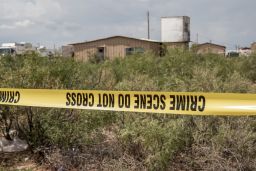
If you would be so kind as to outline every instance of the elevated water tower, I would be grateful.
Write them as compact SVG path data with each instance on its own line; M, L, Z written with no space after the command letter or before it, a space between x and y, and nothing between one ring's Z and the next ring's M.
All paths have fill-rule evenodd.
M189 42L190 40L190 17L186 16L176 16L174 17L162 17L161 20L161 41L164 42Z

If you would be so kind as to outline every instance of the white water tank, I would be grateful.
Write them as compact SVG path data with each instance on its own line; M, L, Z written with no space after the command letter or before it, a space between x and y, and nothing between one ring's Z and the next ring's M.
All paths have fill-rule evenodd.
M162 42L189 42L190 40L190 18L187 16L176 16L174 17L162 17L161 20L161 38Z

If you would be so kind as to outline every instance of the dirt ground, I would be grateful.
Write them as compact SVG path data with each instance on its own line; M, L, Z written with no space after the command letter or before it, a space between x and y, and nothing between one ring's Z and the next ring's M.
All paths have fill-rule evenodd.
M24 152L14 153L0 153L0 171L8 170L12 171L13 170L26 170L31 171L29 170L36 171L41 171L50 170L46 168L48 167L40 166L40 164L35 162L33 159L34 156L28 151Z

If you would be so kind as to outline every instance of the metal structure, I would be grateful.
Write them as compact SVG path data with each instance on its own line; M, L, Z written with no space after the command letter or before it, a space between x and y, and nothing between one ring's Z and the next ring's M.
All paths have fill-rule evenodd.
M158 41L154 41L146 39L139 39L130 37L120 36L111 36L113 37L109 37L85 42L69 44L73 46L74 55L73 53L74 59L82 61L86 61L90 59L95 59L96 56L97 59L106 59L123 58L132 54L147 52L153 52L154 54L162 56L165 52L166 49L171 48L178 48L185 49L189 46L187 42L173 42L163 43ZM69 55L65 55L65 51L69 51L64 47L63 56L71 56Z
M150 40L150 15L148 10L147 14L147 18L148 32L148 40Z
M189 42L190 40L190 18L187 16L177 16L175 17L162 17L161 20L161 41L164 42Z
M16 43L2 43L2 45L0 47L0 54L1 56L8 55L18 55L25 54L27 52L31 52L36 50L32 45L31 43L22 42L20 43L14 42Z

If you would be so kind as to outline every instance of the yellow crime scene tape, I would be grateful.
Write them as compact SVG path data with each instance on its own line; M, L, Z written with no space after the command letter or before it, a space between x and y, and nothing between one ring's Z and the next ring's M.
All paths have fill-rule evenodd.
M256 115L256 94L242 94L220 93L194 93L172 92L162 92L140 91L108 91L86 90L59 90L37 89L18 89L0 88L0 105L27 106L57 108L82 109L101 110L119 111L142 112L156 113L177 114L202 115L235 115L239 116L244 115Z

